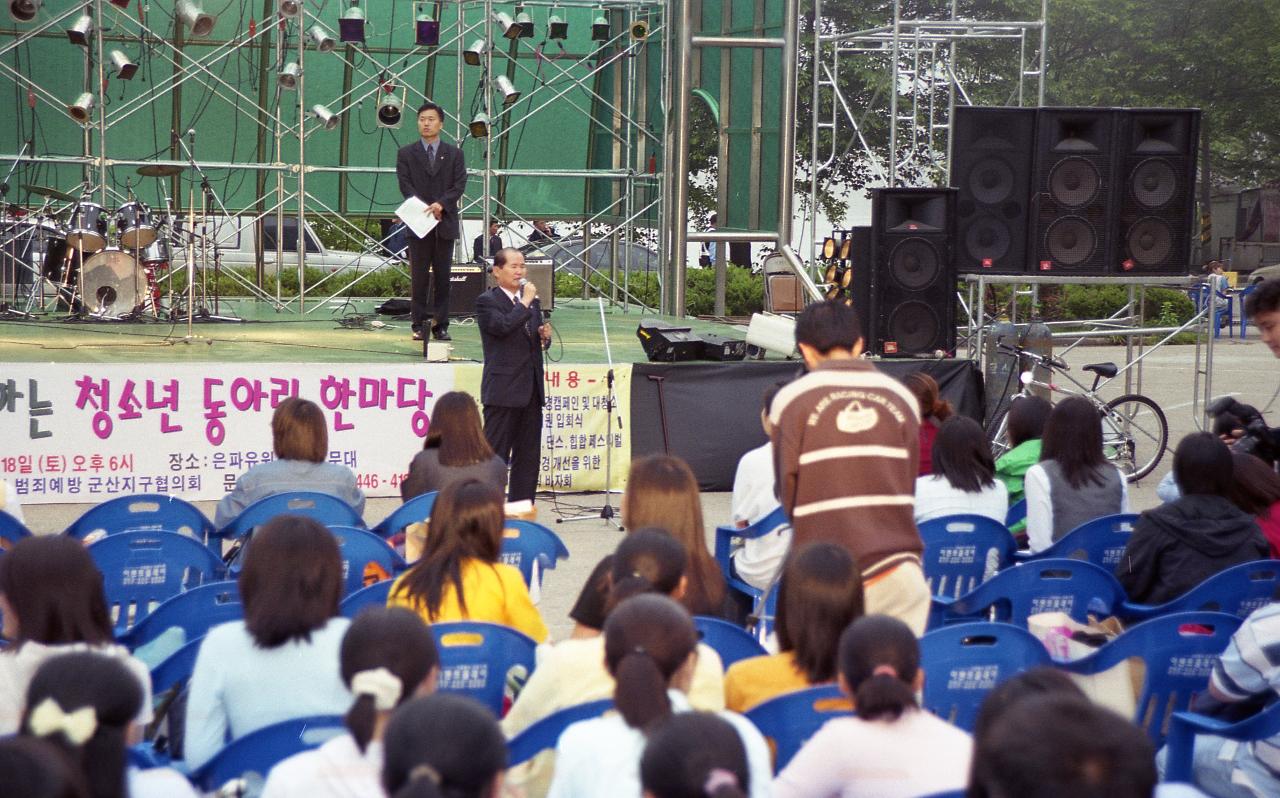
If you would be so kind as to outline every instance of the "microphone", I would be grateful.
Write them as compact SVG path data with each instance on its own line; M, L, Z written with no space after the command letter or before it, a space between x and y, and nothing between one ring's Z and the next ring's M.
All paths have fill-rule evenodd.
M187 130L187 134L189 142L189 146L194 149L195 143L196 132L194 128Z
M521 288L525 287L529 281L525 278L520 278L518 281L518 286Z

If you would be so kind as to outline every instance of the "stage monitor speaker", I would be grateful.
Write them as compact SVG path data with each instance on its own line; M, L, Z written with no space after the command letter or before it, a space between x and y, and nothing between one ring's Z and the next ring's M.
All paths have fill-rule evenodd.
M1085 276L1101 276L1115 271L1116 257L1115 224L1116 168L1114 155L1118 110L1105 108L1041 108L1038 112L1030 241L1033 272Z
M450 275L449 314L452 317L475 315L476 300L485 287L485 270L482 266L467 264L453 264Z
M866 339L871 354L891 357L900 356L932 355L939 351L950 353L955 349L956 278L952 250L956 191L949 188L893 188L874 190L872 200L872 271L870 336Z
M704 332L697 335L701 342L701 359L717 361L739 361L745 359L747 343L743 340Z
M1195 203L1194 191L1200 120L1199 109L1126 109L1120 116L1117 150L1118 170L1118 206L1116 235L1119 274L1181 275L1189 272Z
M526 278L535 284L538 290L540 305L544 311L555 309L554 261L549 258L534 258L526 257ZM485 267L486 275L485 284L486 288L493 288L498 284L487 266Z
M874 317L873 296L873 286L875 279L875 266L873 258L873 237L872 226L853 227L847 233L850 244L848 248L848 266L852 273L849 284L848 292L862 327L860 331L867 347L871 347L872 321Z
M649 360L655 362L680 362L700 359L703 354L703 341L688 327L680 327L661 321L650 319L642 319L639 324L636 333Z
M1032 155L1035 144L1036 108L957 106L953 120L953 140L950 182L957 190L956 211L955 260L958 273L1023 274L1027 269L1027 224L1031 194Z

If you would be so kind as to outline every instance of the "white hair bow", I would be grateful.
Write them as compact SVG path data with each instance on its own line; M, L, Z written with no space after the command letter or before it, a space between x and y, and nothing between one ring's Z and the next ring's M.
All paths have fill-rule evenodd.
M388 711L395 708L403 692L403 686L401 680L386 668L381 667L374 669L362 671L354 675L351 681L352 692L358 697L367 695L373 697L376 709L380 711Z
M38 737L47 737L60 732L73 744L78 746L82 745L92 737L97 728L96 712L92 706L86 706L69 713L65 712L53 698L46 698L29 714L28 725L30 731Z

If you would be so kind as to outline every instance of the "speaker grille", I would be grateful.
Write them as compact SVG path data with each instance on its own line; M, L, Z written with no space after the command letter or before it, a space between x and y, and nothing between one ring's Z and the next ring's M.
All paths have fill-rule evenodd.
M896 344L899 352L906 353L916 353L927 352L940 347L941 321L937 312L930 304L916 299L901 304L894 308L890 314L887 326L887 340Z
M1102 181L1097 169L1092 163L1082 158L1073 157L1064 159L1056 164L1051 172L1049 184L1051 197L1055 202L1070 208L1079 208L1092 202L1098 194Z
M941 271L941 259L937 250L929 241L917 238L909 238L896 244L890 257L889 272L892 279L901 287L908 290L922 290L933 284L937 279Z
M987 157L977 163L970 172L968 185L969 193L978 203L989 205L1001 204L1012 197L1015 184L1013 169L1004 161L995 157Z
M1112 218L1117 240L1117 260L1121 269L1149 274L1186 274L1189 269L1196 222L1194 204L1197 145L1199 137L1200 111L1193 109L1130 109L1121 114L1117 174L1123 181L1117 211Z
M1001 260L1009 253L1012 243L1009 227L1007 223L990 214L984 214L975 221L965 230L964 245L967 254L981 262L988 260L993 262Z
M1127 250L1137 265L1147 267L1159 266L1171 257L1174 249L1174 235L1168 223L1163 219L1155 217L1145 217L1130 227L1126 235Z
M1144 208L1153 210L1166 206L1178 193L1178 177L1174 168L1167 160L1151 158L1140 162L1130 176L1129 183L1133 198Z
M1030 215L1032 153L1034 145L1036 110L1032 108L961 106L954 109L951 184L959 189L956 201L957 228L952 253L957 271L1012 274L1025 272L1029 261L1027 227Z
M1054 220L1047 230L1045 244L1046 250L1055 263L1068 268L1081 266L1092 258L1097 248L1098 239L1093 227L1086 219L1076 216L1069 216Z

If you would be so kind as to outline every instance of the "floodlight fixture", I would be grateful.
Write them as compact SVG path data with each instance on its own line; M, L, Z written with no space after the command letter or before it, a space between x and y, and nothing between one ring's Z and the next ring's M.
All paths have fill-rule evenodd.
M289 62L278 72L277 76L279 85L284 89L293 90L297 88L297 84L302 74L300 65L296 62Z
M325 130L331 130L339 125L340 117L332 112L328 107L322 104L317 104L312 106L312 113L318 119Z
M94 95L90 92L85 92L80 94L74 102L67 106L67 112L74 120L83 125L89 123L94 105Z
M278 7L279 14L283 17L288 18L296 18L301 12L301 0L279 0Z
M493 12L493 20L496 26L501 30L504 37L510 39L518 38L520 34L520 28L514 21L510 15L504 12Z
M567 39L568 29L568 23L556 13L552 13L548 19L548 31L547 36L549 40L563 40Z
M476 66L481 66L483 62L483 58L487 47L487 42L483 39L477 39L464 51L463 55L464 61L467 65Z
M517 36L519 38L532 38L534 35L534 24L531 15L526 11L521 10L515 17L515 22L519 30Z
M641 19L632 22L629 28L631 38L635 41L642 41L647 38L649 31L649 24L647 20Z
M415 17L415 23L416 45L421 46L435 46L439 45L440 26L438 21L426 9L426 4L419 4L418 10Z
M498 75L495 80L496 85L498 89L502 94L503 107L510 107L519 100L521 93L514 85L511 79L505 75Z
M597 8L597 14L593 20L591 37L594 42L607 42L610 38L610 23L603 7Z
M70 28L66 31L69 41L73 44L85 47L88 47L94 31L94 24L93 17L88 13L83 13L77 18Z
M829 261L835 258L839 245L839 241L833 237L827 237L823 239L822 252L822 258Z
M316 47L321 52L330 52L334 50L336 43L332 35L321 25L317 23L309 30L309 35Z
M205 37L211 34L216 23L216 17L203 11L202 7L194 0L178 0L175 9L175 16L188 27L190 34L194 37Z
M403 115L403 101L393 93L387 93L377 106L376 122L377 126L383 128L399 128L401 124Z
M473 138L484 138L488 136L490 123L488 116L482 112L477 114L470 123L469 128L470 133Z
M129 56L119 49L110 51L110 58L113 68L117 75L122 80L131 80L134 76L138 68L138 64L130 59Z
M12 19L16 22L30 22L36 17L43 0L10 0L9 5L9 13Z
M339 37L342 42L350 42L365 43L365 14L359 6L359 0L351 0L351 5L343 14L339 22Z

